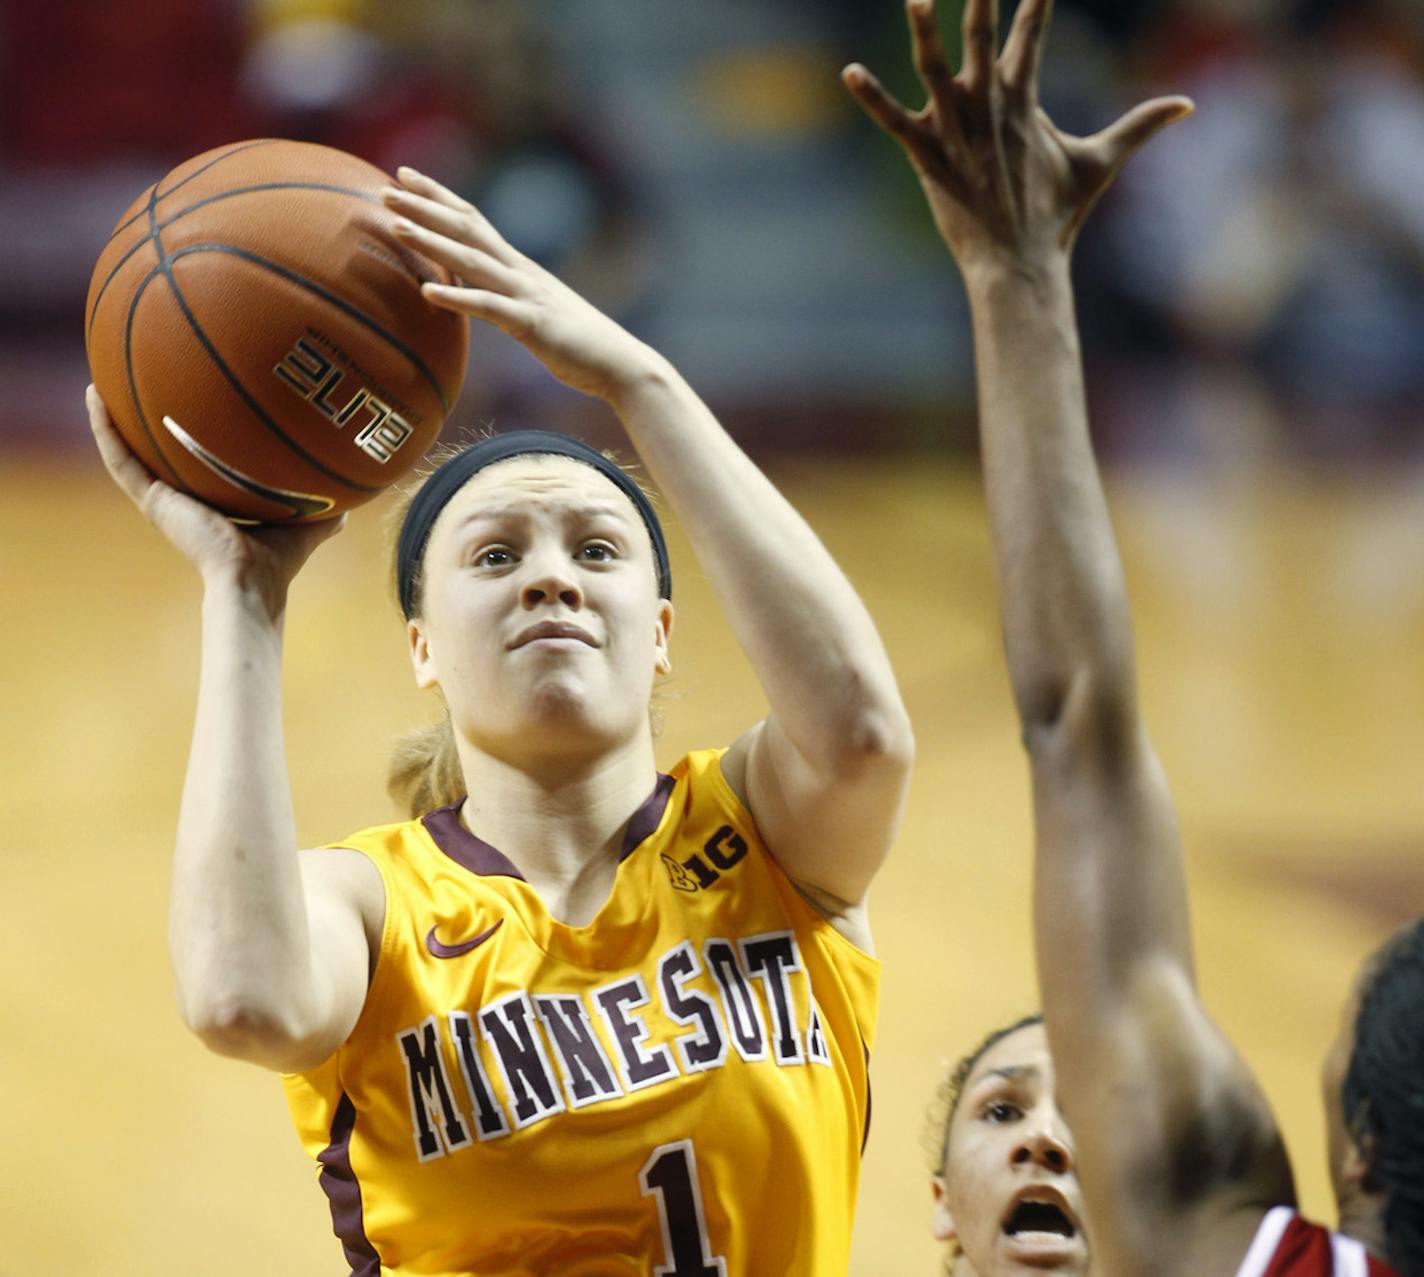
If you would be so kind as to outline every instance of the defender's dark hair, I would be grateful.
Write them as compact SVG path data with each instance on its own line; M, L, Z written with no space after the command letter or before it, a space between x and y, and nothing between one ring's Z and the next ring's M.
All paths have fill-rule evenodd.
M1343 1086L1344 1113L1353 1133L1366 1147L1370 1178L1385 1198L1384 1227L1389 1262L1405 1277L1424 1277L1424 921L1423 917L1393 936L1373 961L1374 971L1362 993L1355 1028L1355 1044Z

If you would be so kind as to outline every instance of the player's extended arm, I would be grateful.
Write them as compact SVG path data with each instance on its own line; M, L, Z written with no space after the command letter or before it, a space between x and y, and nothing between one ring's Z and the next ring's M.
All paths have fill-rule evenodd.
M120 487L200 571L204 584L201 673L192 747L179 818L170 895L169 940L180 1010L187 1024L214 1050L277 1069L298 1069L318 1063L346 1037L360 1012L367 985L369 952L362 910L380 912L382 887L376 869L355 853L315 856L306 872L300 867L282 734L281 693L282 626L289 582L316 546L340 528L340 521L241 531L222 515L153 478L123 444L92 386L87 394L91 425L106 466Z
M399 172L404 189L387 192L390 205L416 223L403 231L414 245L453 269L469 287L424 286L430 300L494 324L523 342L563 382L611 403L643 461L685 530L771 703L770 717L734 747L726 768L734 784L741 780L758 824L785 871L834 914L860 903L898 825L913 752L910 726L882 643L859 597L810 528L720 426L712 414L669 363L507 243L478 211L438 184L405 168Z
M1159 1247L1178 1244L1190 1220L1275 1190L1281 1162L1270 1154L1275 1130L1248 1074L1208 1021L1196 998L1182 857L1170 797L1139 716L1132 638L1122 570L1091 448L1069 269L1070 249L1083 218L1125 160L1158 129L1190 112L1185 98L1145 102L1094 138L1062 135L1037 105L1038 67L1050 0L1022 0L1001 54L997 56L997 7L989 0L968 0L964 12L965 67L952 77L945 64L932 4L912 0L909 10L916 59L930 102L916 113L893 101L861 66L847 67L846 84L875 120L901 142L922 181L938 228L962 269L972 314L984 465L1009 670L1033 775L1036 823L1035 934L1040 982L1063 1108L1074 1132L1093 1228L1094 1263L1115 1274L1171 1272Z

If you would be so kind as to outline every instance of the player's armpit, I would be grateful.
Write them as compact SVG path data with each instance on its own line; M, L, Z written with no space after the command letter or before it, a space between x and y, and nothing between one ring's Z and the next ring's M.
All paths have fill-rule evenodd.
M341 848L302 852L301 867L309 917L313 975L319 989L320 1018L295 1062L285 1066L284 1072L309 1068L325 1059L347 1038L361 1013L379 952L385 912L384 883L375 865L362 853Z
M1091 1201L1112 1203L1117 1225L1105 1231L1124 1252L1101 1256L1109 1271L1170 1277L1174 1274L1232 1271L1265 1209L1296 1200L1289 1162L1273 1113L1249 1068L1203 1009L1188 973L1165 953L1144 961L1114 1003L1092 1011L1080 1005L1076 1021L1051 999L1045 999L1050 1045L1059 1074L1066 1121L1076 1135L1079 1171Z

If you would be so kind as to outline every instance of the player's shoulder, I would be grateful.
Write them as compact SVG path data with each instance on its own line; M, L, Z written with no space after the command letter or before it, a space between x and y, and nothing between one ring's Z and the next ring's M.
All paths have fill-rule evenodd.
M428 842L429 836L425 829L429 821L441 814L438 810L418 817L363 827L313 849L315 853L350 851L361 852L374 859L405 851L410 845Z
M754 819L736 781L734 752L725 747L688 751L664 773L672 784L670 807L675 820L719 817L745 835L758 837Z

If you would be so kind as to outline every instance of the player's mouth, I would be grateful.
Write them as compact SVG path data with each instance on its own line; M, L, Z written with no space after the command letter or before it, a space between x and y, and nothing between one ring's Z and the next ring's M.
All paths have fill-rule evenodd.
M543 621L527 627L518 633L508 645L509 650L521 648L532 643L570 641L583 643L591 647L599 646L592 635L580 627L569 622L553 621Z
M1001 1231L1011 1251L1026 1261L1050 1264L1064 1261L1082 1253L1085 1245L1080 1222L1063 1194L1049 1185L1036 1185L1021 1190L1013 1199L1001 1222Z

